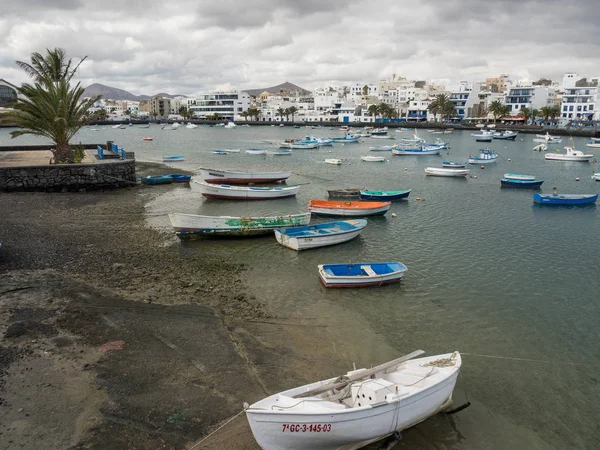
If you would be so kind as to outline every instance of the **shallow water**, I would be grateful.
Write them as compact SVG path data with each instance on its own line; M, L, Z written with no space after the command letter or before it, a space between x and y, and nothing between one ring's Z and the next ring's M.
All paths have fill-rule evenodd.
M597 206L546 208L533 205L531 190L501 189L499 180L504 173L528 173L545 180L541 192L549 193L555 185L561 193L598 193L600 186L589 178L599 164L544 161L544 152L532 151L534 135L520 135L516 142L495 141L490 144L476 143L467 131L435 136L421 130L422 137L449 139L452 150L439 156L394 157L389 153L368 151L369 145L387 145L394 141L364 139L364 143L340 145L313 150L294 150L292 156L250 156L243 152L249 147L277 148L264 142L313 134L322 137L342 135L338 130L280 127L241 127L231 130L207 126L169 131L152 124L150 129L101 127L101 131L81 130L79 139L83 142L103 142L110 139L134 153L139 160L160 161L162 155L185 155L186 161L171 166L191 170L203 167L293 171L289 184L303 184L297 198L252 202L204 200L195 187L153 187L165 193L148 204L149 225L170 229L166 212L224 215L271 215L305 211L308 200L327 198L327 189L357 187L386 190L413 189L408 201L395 202L387 216L372 218L359 238L341 245L298 253L279 245L272 236L241 240L207 240L181 243L186 249L214 253L249 264L246 278L252 292L276 312L286 312L289 317L309 318L329 324L331 335L340 347L353 348L353 355L366 355L356 363L370 364L421 348L432 354L458 350L465 353L456 395L458 405L468 397L474 406L454 416L456 435L442 430L429 430L439 437L434 442L442 448L595 448L600 435L597 419L600 415L599 276L600 254L598 242L599 220ZM327 290L320 285L316 269L318 263L400 260L409 268L402 284L362 290ZM483 169L470 165L472 178L456 179L423 176L425 166L440 166L442 160L462 161L486 144L501 154L498 162ZM26 136L10 141L6 129L0 131L0 146L39 142ZM552 145L550 151L572 144L587 151L584 138L565 139L561 145ZM360 155L387 155L388 163L361 163ZM213 148L242 148L239 154L213 155ZM324 164L325 158L342 157L342 166ZM523 358L531 361L489 358L470 354ZM155 139L150 142L141 140L148 135Z

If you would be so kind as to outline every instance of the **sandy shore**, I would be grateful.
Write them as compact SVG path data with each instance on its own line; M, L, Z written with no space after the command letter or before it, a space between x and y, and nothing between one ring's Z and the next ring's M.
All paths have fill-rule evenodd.
M253 402L271 393L348 370L348 361L361 360L351 349L343 349L337 329L299 319L291 322L250 295L243 279L244 267L220 255L186 251L173 234L146 227L144 205L170 186L140 186L129 189L86 193L13 193L0 195L0 241L0 332L3 338L0 348L0 449L72 448L77 449L175 449L226 448L257 449L243 414L201 445L193 445L229 418L240 412L244 401ZM456 436L454 421L450 415L407 431L401 445L413 444L421 448L437 448L433 435ZM157 164L138 164L138 176L165 173L171 170ZM436 430L430 435L422 432L429 427Z

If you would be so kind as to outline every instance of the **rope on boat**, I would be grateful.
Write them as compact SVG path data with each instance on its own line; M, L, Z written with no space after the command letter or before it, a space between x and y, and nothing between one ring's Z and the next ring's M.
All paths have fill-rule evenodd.
M209 438L236 418L245 412L245 408L238 413L236 415L232 417L226 422L208 435L192 446L189 450L193 450L197 448L200 444Z
M517 361L534 362L556 364L579 366L596 367L600 367L600 364L581 363L575 362L561 361L545 360L525 358L512 357L492 355L477 354L471 353L462 353L461 351L461 355L482 357L486 358L501 359Z

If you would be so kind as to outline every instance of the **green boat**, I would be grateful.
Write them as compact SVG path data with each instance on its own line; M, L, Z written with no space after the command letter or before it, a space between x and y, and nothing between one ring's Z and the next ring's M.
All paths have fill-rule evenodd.
M360 198L363 200L368 200L389 201L403 199L407 198L412 190L408 190L390 191L384 191L362 190L360 192Z

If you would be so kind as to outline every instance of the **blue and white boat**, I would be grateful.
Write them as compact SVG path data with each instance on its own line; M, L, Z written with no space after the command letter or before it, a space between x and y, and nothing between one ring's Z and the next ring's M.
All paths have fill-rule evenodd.
M366 219L355 219L344 221L336 221L297 227L284 228L275 230L275 236L278 242L284 246L296 250L301 250L333 245L346 242L358 236L367 224Z
M388 133L388 128L386 127L382 127L384 128L377 128L370 131L371 135L374 136L386 136Z
M399 262L366 262L364 263L336 264L324 264L318 266L319 277L325 287L347 288L358 287L378 286L399 281L407 270L406 266Z
M284 155L292 155L292 150L290 149L278 149L271 154L279 156Z
M445 161L443 162L442 163L442 167L445 168L449 168L462 169L466 167L466 165L465 163L455 162L449 162Z
M223 149L214 149L212 153L214 154L227 155L230 153L227 150Z
M388 191L360 190L360 196L361 200L367 200L390 201L404 199L408 197L411 191L409 188L408 190Z
M595 203L598 198L598 194L559 194L555 192L552 194L543 194L535 193L533 199L534 203L538 204L558 206L563 205L582 205Z
M438 146L421 144L414 146L400 146L392 150L392 155L407 156L411 155L416 156L433 155L437 155L442 151L442 147Z
M145 177L141 177L140 180L143 184L150 185L169 184L173 183L173 179L170 175L166 175L150 176L150 175Z
M163 162L173 162L184 161L184 156L180 155L176 155L178 156L163 156L162 158Z
M345 133L347 134L344 137L340 138L331 138L333 142L344 143L358 143L360 136L353 135L349 133Z
M496 162L499 156L493 149L486 147L479 150L479 156L475 157L469 154L468 163L471 164L484 164Z
M298 142L301 143L316 144L320 146L332 146L334 141L332 140L334 139L325 138L321 138L310 135L306 135L308 136L305 136L304 140Z
M518 135L518 131L514 131L504 130L506 131L501 131L495 132L492 134L492 138L495 139L506 140L510 140L514 141Z
M183 183L190 182L191 178L191 175L173 173L175 174L167 174L163 176L167 176L171 177L174 183Z
M518 188L533 189L538 189L543 184L543 180L536 180L534 175L517 174L513 174L507 173L501 179L501 186L504 187Z

